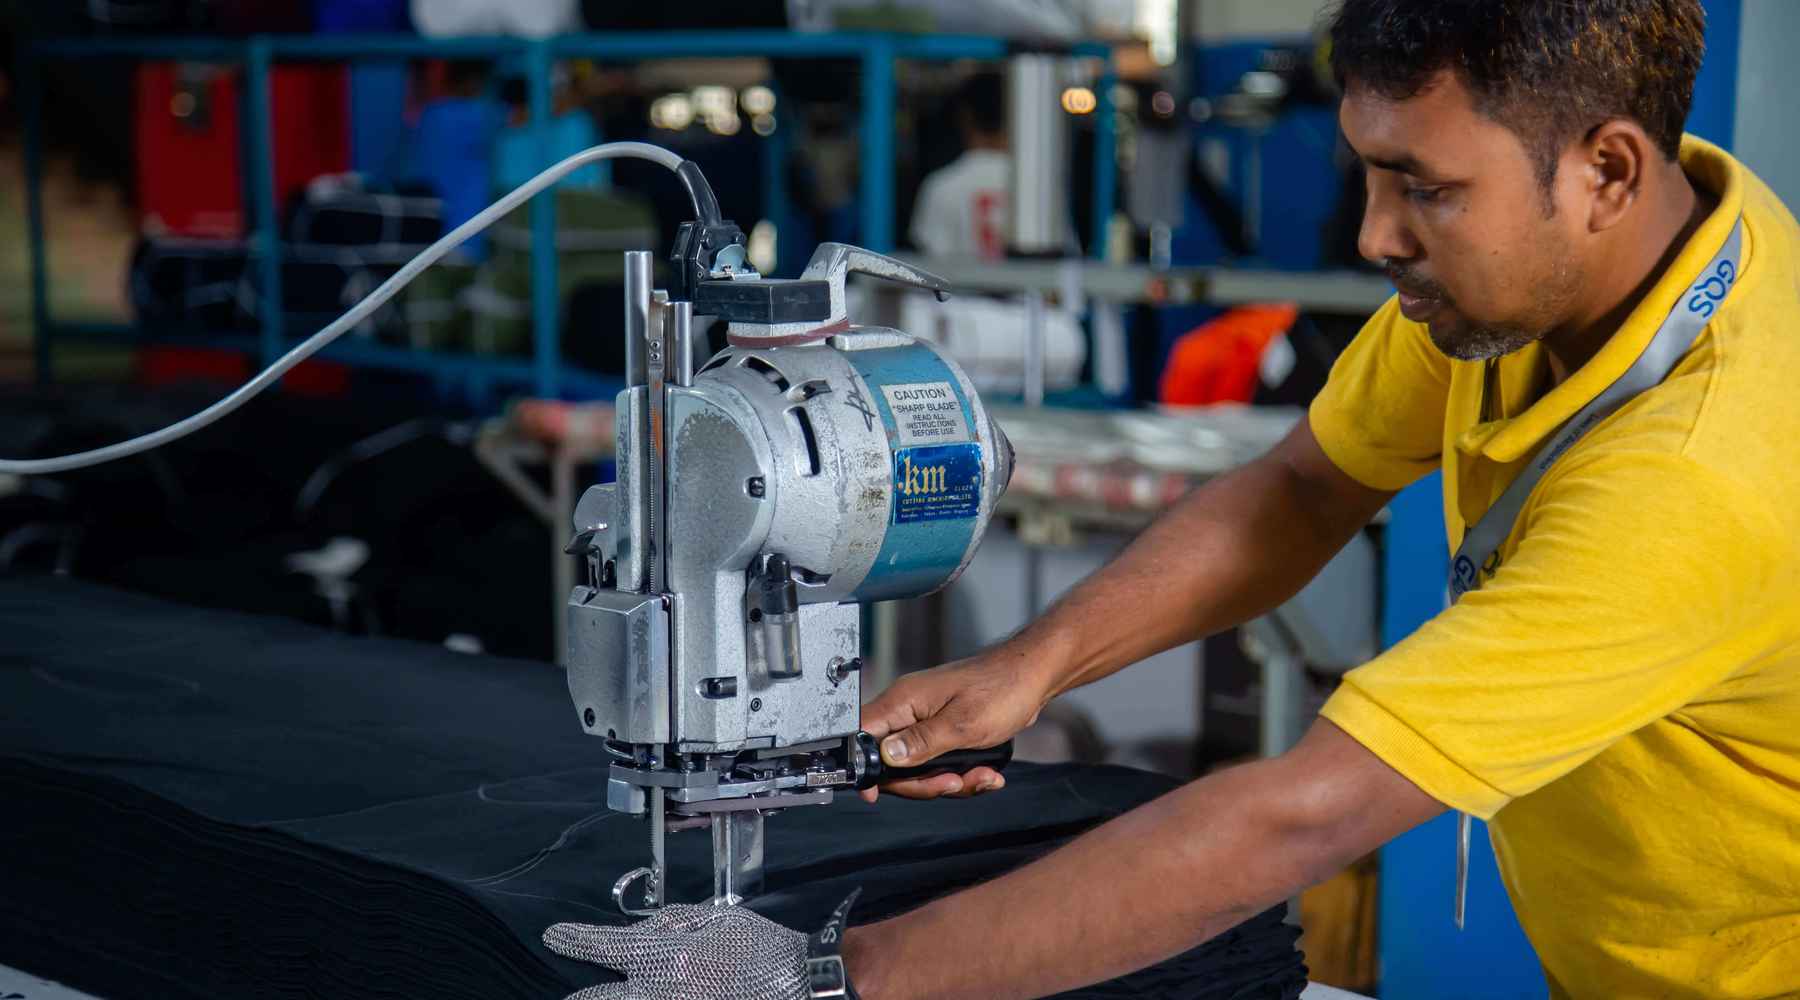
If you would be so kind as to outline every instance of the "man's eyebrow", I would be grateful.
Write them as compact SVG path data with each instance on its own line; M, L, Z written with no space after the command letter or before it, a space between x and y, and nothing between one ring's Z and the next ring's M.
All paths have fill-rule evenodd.
M1402 154L1395 157L1372 155L1362 155L1361 159L1370 166L1410 175L1425 180L1434 180L1439 178L1438 174L1426 167L1410 154Z

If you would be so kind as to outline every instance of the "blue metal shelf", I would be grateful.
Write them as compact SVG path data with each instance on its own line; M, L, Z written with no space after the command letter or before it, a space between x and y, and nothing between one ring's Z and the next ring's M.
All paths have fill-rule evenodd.
M488 378L495 381L531 385L541 374L534 359L501 357L457 352L419 350L363 341L340 340L323 350L318 356L364 366L425 374ZM609 400L623 387L623 380L562 364L556 373L562 394Z
M359 339L344 339L329 345L314 357L370 368L518 385L530 385L538 375L533 359L398 347ZM256 357L262 346L259 335L185 329L178 326L138 326L114 323L56 323L55 332L58 337L127 344L154 344L236 350ZM623 386L622 379L571 366L563 366L558 373L563 393L588 398L611 399ZM281 345L282 352L292 348L297 341Z
M47 303L48 274L42 219L42 63L46 60L113 58L242 63L246 72L246 172L261 302L255 352L264 365L276 359L289 345L281 294L279 208L275 203L269 69L276 61L521 57L527 69L529 107L534 120L547 120L551 110L550 75L555 60L574 58L637 60L677 57L857 58L862 68L860 143L860 243L886 252L894 248L896 60L1000 59L1008 53L1010 43L995 37L846 32L810 34L778 31L576 34L538 40L491 37L434 39L403 35L259 35L243 39L134 37L42 40L22 46L20 64L25 111L25 157L38 373L42 383L52 379L50 338L76 328L53 321ZM560 362L554 208L550 199L535 199L531 208L533 348L528 385L539 395L554 397L583 379ZM1114 209L1115 143L1110 97L1114 74L1108 47L1086 42L1070 49L1074 55L1101 60L1094 173L1095 255L1103 254L1105 227ZM512 382L519 375L516 362L470 356L458 362L432 353L402 365L391 348L372 353L353 347L343 359L442 375L474 376L485 370Z

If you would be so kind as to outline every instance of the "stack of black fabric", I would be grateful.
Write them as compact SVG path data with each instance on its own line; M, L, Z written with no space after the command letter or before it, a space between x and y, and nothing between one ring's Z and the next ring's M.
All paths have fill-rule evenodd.
M0 573L61 569L77 577L188 604L283 616L436 643L454 633L473 637L490 653L546 660L552 655L549 616L554 605L545 561L545 525L479 463L466 442L471 414L452 409L396 376L364 371L347 397L316 397L275 390L252 399L230 419L140 456L55 476L27 478L19 492L0 491ZM237 384L194 382L148 388L88 385L0 393L0 456L27 458L69 454L156 430L203 409ZM369 545L369 561L349 579L355 589L349 613L340 618L314 581L289 567L290 555L321 549L337 537L354 538Z
M560 672L537 663L460 655L425 644L338 636L299 623L183 607L63 579L0 579L0 962L106 997L264 996L557 998L609 974L550 954L537 937L553 921L624 922L608 899L612 879L647 860L647 827L604 809L605 753L578 730ZM858 916L874 919L1007 870L1172 787L1170 779L1120 768L1015 766L1004 793L966 802L866 804L848 795L829 807L793 810L768 820L767 889L752 905L790 927L814 927L852 885L866 887ZM1306 981L1293 930L1272 911L1193 951L1130 977L1070 994L1084 997L1294 998ZM671 837L671 898L698 901L710 892L710 842L703 831Z

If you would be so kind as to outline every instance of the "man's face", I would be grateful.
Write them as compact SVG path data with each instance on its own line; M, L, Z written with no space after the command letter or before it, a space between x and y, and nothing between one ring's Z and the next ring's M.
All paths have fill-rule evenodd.
M1507 354L1543 337L1563 321L1584 282L1579 250L1583 246L1573 185L1563 183L1573 171L1562 171L1548 195L1540 185L1533 161L1517 134L1479 113L1463 83L1446 71L1413 98L1393 102L1352 81L1339 110L1344 135L1367 168L1367 204L1358 247L1364 257L1383 266L1399 292L1401 309L1406 318L1427 323L1434 344L1449 357L1473 361Z

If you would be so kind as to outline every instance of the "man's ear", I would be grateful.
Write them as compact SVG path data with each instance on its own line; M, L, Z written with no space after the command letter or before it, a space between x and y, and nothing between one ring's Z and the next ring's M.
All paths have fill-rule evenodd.
M1662 154L1640 125L1627 120L1613 119L1595 127L1577 147L1577 154L1582 160L1582 195L1588 203L1588 225L1590 232L1604 231L1619 223L1637 199L1653 165L1662 160Z

